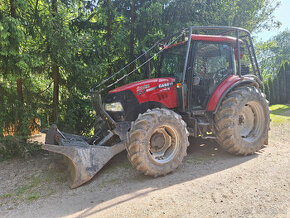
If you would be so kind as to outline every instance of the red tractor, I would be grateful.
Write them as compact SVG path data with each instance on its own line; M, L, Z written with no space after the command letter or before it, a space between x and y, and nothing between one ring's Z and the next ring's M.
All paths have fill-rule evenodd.
M43 149L63 154L71 160L75 169L75 177L71 187L75 188L91 179L114 155L126 149L128 154L128 159L137 170L147 175L155 177L165 175L173 171L179 166L186 155L186 151L189 144L188 137L190 136L216 140L221 147L231 153L239 155L249 155L259 150L263 145L267 143L270 120L268 102L260 89L261 83L261 78L250 34L246 29L231 27L210 26L208 27L191 27L158 42L146 52L124 68L101 83L96 88L91 90L93 105L99 117L95 130L95 134L92 138L88 138L61 132L53 124L46 137L46 142ZM106 89L112 87L121 80L135 72L142 66L147 66L147 79L127 84L109 91L108 95L102 100L100 93ZM116 76L123 70L142 56L147 54L154 48L161 45L160 50L134 70L116 80ZM249 59L248 64L243 63L244 55ZM151 67L150 62L155 62L157 67ZM106 85L111 79L115 80L112 84ZM192 34L200 30L204 34ZM205 35L205 31L215 33ZM153 74L155 78L150 78Z

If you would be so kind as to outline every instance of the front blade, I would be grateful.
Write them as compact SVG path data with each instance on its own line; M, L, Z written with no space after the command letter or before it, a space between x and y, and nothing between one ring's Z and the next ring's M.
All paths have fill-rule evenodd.
M126 149L125 148L125 143L121 142L110 147L100 146L90 146L86 147L72 146L64 146L48 144L43 144L42 149L53 152L61 154L67 157L71 162L74 169L74 176L73 181L70 187L72 188L76 188L90 180L112 157Z

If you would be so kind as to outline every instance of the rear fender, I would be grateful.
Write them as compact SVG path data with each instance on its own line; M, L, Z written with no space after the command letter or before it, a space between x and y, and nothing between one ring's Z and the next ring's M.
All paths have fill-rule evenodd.
M211 97L207 107L207 111L211 112L216 113L225 96L232 90L236 87L241 85L250 84L256 87L259 87L259 83L254 79L256 78L248 77L241 77L234 75L228 78L219 85L214 92Z

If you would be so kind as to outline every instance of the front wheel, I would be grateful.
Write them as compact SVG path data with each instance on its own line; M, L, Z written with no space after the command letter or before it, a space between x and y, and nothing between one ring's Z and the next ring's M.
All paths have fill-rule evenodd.
M259 89L253 86L241 86L230 92L224 99L215 116L215 125L217 140L221 147L230 153L246 155L251 154L259 150L263 146L265 141L267 141L270 120L270 116L268 103L263 94Z
M186 153L187 148L189 144L188 139L189 134L186 128L186 123L182 120L181 116L170 110L166 109L160 109L156 108L139 115L137 119L134 123L129 133L128 158L135 168L146 175L154 176L155 177L168 174L177 168L181 163Z

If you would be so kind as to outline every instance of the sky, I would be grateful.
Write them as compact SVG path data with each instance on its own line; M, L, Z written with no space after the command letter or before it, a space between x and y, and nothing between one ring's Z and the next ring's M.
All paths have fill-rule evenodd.
M290 0L280 0L281 2L280 6L275 10L274 15L276 19L282 23L281 27L277 30L278 29L274 29L270 31L265 30L257 33L254 33L253 36L255 36L258 41L262 41L264 42L268 40L272 37L276 35L280 32L284 31L286 28L290 29Z

